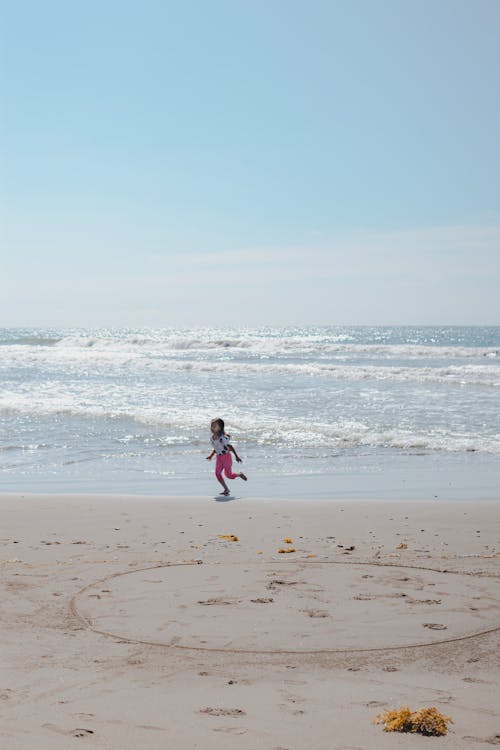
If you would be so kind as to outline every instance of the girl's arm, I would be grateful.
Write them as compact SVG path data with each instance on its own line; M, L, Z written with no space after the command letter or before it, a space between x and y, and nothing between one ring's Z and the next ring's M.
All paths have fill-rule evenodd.
M230 452L234 453L237 463L242 462L242 460L238 455L236 451L232 445L230 445L229 448Z
M215 454L215 450L213 450L210 455L206 457L206 460L211 460Z

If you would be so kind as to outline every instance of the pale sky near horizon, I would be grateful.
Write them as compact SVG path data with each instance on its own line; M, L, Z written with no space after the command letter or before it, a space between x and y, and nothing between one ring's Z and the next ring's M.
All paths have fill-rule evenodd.
M0 326L151 326L303 324L500 324L500 0L267 0L192 2L64 1L0 0L0 169Z

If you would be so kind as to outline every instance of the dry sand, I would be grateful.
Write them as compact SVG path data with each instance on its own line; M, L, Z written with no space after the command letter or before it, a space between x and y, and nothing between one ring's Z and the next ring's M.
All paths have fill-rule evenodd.
M500 505L495 502L329 502L241 499L217 503L213 499L98 496L1 496L0 562L2 597L0 624L0 746L14 750L57 750L80 746L118 750L156 749L349 750L408 747L481 748L500 743ZM455 720L447 737L438 738L385 733L370 722L379 711L407 704L411 707L434 706ZM238 541L222 540L221 534L237 534ZM292 547L296 551L279 555L278 549Z

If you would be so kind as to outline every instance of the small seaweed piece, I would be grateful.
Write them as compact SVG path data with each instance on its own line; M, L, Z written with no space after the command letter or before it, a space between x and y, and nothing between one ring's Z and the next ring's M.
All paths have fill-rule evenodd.
M403 732L418 733L427 736L441 736L446 734L448 730L447 724L453 723L451 717L441 714L436 707L421 708L417 711L412 711L408 706L404 706L397 709L389 710L378 715L373 719L373 723L384 725L383 729L387 732Z
M296 551L295 548L291 547L287 547L289 548L282 548L278 549L278 553L283 554L288 553L292 553Z
M221 539L230 541L237 542L239 541L239 537L237 535L233 534L220 534L219 537Z
M293 541L290 537L286 537L282 540L287 544L293 544Z

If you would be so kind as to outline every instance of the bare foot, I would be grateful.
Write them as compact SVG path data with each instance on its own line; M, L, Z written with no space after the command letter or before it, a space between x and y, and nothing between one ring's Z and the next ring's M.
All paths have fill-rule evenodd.
M229 490L225 490L220 493L219 494L223 496L228 496L230 494Z
M241 471L239 475L240 477L240 478L244 480L245 481L247 481L247 479L246 475L242 472Z

